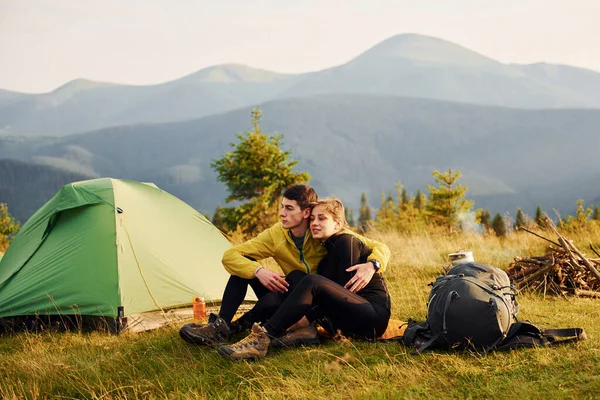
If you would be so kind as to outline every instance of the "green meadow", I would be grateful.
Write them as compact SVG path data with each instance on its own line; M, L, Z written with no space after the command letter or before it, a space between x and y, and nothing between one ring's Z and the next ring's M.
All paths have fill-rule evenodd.
M394 341L372 343L339 339L324 340L320 345L303 348L272 351L267 358L252 362L232 362L219 356L214 349L192 346L182 341L175 326L141 334L126 333L118 336L102 333L21 333L0 336L0 398L5 399L110 399L125 398L129 399L262 398L392 399L399 398L499 398L503 399L562 398L600 398L600 299L553 297L522 292L518 297L521 306L520 319L529 320L542 328L584 327L589 340L555 347L528 349L484 355L467 351L455 352L431 351L418 355ZM447 262L446 255L459 249L472 250L477 261L506 269L515 256L545 255L547 242L526 233L512 233L506 238L477 235L448 236L427 234L406 236L396 233L370 232L369 236L387 243L392 251L392 262L385 274L393 299L393 319L425 319L428 283L434 280ZM587 232L568 237L581 249L587 248L591 240L596 245L600 239L597 232Z

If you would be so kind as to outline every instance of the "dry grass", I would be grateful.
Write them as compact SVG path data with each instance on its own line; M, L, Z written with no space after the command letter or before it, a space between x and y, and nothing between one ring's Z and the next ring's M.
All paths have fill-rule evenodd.
M139 335L129 334L114 336L97 333L37 334L30 333L0 337L0 397L4 399L39 398L88 398L92 399L139 398L261 398L378 398L598 398L600 394L600 325L600 300L521 295L521 319L528 319L542 327L585 327L589 341L552 348L531 349L483 356L468 352L430 352L418 357L396 342L367 343L354 341L330 341L314 347L274 352L268 358L255 362L231 362L220 357L214 350L191 346L181 341L175 327ZM393 261L386 275L394 301L393 318L425 318L425 305L429 284L441 271L447 254L462 248L472 251L478 261L506 268L514 256L543 254L546 244L541 240L525 233L502 239L474 235L449 237L430 235L405 236L394 233L373 232L369 235L388 243L393 253ZM600 238L583 234L571 237L581 249L591 240L596 243Z

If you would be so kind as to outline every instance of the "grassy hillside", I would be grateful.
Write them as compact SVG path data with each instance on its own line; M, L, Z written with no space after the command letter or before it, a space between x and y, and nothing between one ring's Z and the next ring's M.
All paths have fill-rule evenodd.
M520 319L531 321L542 328L561 327L584 327L589 340L554 348L531 349L484 355L467 352L430 351L418 357L396 342L326 341L317 346L290 350L275 351L267 358L254 362L231 362L220 357L215 350L188 345L178 337L178 326L138 335L28 333L0 337L0 397L8 399L57 397L68 398L298 398L496 398L519 399L560 398L597 398L600 394L598 375L600 336L598 299L560 298L523 294L517 296L521 306ZM543 255L545 243L528 234L512 235L504 240L474 236L447 238L438 235L404 236L373 232L372 236L389 244L393 255L391 268L385 274L393 301L392 317L401 320L425 318L428 284L439 274L448 254L460 248L473 250L476 260L505 268L514 256ZM591 240L600 247L599 231L570 238L582 249Z
M292 150L293 158L300 160L298 168L309 172L313 178L312 183L322 195L331 194L339 196L352 207L357 207L361 192L368 192L370 206L379 207L381 193L391 191L395 197L395 184L400 180L413 194L419 188L427 194L426 184L433 184L431 171L452 168L462 171L461 183L469 187L468 197L476 199L475 206L489 208L493 211L515 213L518 206L531 215L538 205L549 211L556 207L563 215L572 212L581 197L588 204L599 195L596 183L599 177L596 158L600 151L596 128L600 125L600 110L522 110L376 95L332 95L276 101L264 104L263 131L284 133L284 148ZM229 142L236 141L235 134L250 129L250 108L245 108L224 114L178 123L124 126L60 138L16 138L0 137L0 157L12 157L27 161L31 160L89 176L106 176L152 182L181 198L204 213L211 213L225 197L224 185L218 183L209 164L230 149ZM576 152L576 157L568 156L568 152Z
M68 83L50 93L31 95L0 91L0 132L15 135L67 135L124 124L157 123L198 118L272 100L327 94L355 93L403 96L522 108L600 108L599 86L600 76L598 72L565 66L546 65L541 67L537 64L530 66L506 65L458 45L441 39L415 34L403 34L385 40L343 65L305 74L282 74L234 64L209 67L184 77L158 85L144 86L115 85L79 79Z

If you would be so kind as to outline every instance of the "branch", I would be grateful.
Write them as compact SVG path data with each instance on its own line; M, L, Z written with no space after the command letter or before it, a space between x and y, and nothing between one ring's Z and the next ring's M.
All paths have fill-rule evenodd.
M523 227L519 227L519 230L523 230L536 236L553 244L558 247L562 247L559 244L538 234L528 229Z
M595 275L598 280L600 280L600 272L593 266L591 264L587 259L575 246L575 245L568 240L564 239L559 233L555 227L552 221L547 217L546 224L559 236L559 241L568 252L570 257L575 261L572 254L569 249L569 247L579 256L587 268L591 272Z
M590 249L599 257L600 257L600 253L595 249L590 240Z

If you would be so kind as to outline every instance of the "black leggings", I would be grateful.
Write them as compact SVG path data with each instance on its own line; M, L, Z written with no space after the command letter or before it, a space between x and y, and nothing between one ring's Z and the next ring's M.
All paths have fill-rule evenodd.
M306 275L304 272L297 270L288 274L285 279L289 283L288 292L284 293L271 292L265 287L260 282L257 278L249 279L245 279L237 276L231 275L225 289L219 314L229 325L235 314L244 300L247 293L248 285L252 288L258 299L254 307L238 319L246 323L263 322L270 318L273 314L283 303L287 297Z
M369 339L380 337L386 330L390 316L390 311L378 304L371 303L360 295L353 293L331 280L320 275L307 275L288 296L282 304L264 326L268 333L273 336L279 336L288 328L302 318L313 306L319 306L320 314L328 318L334 329L339 329L345 334L354 335Z

